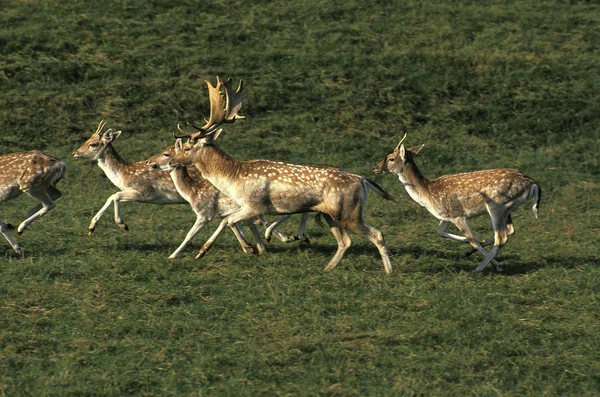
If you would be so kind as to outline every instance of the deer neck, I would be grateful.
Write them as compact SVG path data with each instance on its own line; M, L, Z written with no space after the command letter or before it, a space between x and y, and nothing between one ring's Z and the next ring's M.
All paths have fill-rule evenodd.
M208 145L203 147L194 159L194 164L205 179L209 181L221 191L226 193L230 192L235 180L240 173L242 162L235 160L218 147L213 145Z
M101 156L97 159L98 165L101 168L112 183L121 189L123 189L124 183L123 179L126 173L127 168L129 165L117 152L110 143L103 151Z
M410 160L404 166L404 171L398 175L400 181L412 199L421 205L429 208L428 186L430 181L425 178L420 171L414 161Z
M170 171L170 175L176 188L178 192L186 201L190 201L189 199L191 196L192 191L192 187L194 182L187 170L187 167L176 167Z

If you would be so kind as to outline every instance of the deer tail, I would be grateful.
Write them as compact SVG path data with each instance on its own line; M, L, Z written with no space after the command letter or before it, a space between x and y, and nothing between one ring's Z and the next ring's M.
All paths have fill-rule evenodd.
M541 201L542 193L541 187L536 183L535 183L531 185L530 191L529 198L534 197L534 203L532 207L532 212L536 219L538 218L538 213Z
M396 201L396 199L382 188L374 182L370 180L365 178L364 181L365 181L365 185L366 187L371 189L376 192L376 193L382 197L387 200L394 201Z

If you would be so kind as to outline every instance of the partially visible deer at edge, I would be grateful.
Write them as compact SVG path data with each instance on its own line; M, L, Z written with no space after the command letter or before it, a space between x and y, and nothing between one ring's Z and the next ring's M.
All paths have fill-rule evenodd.
M25 193L40 202L29 213L26 219L16 228L19 237L27 227L55 207L55 201L63 195L55 186L64 175L66 164L61 160L36 150L32 151L14 153L0 156L0 202L13 199ZM18 244L11 238L7 231L7 225L0 220L0 232L6 239L16 253L22 255L22 251Z
M210 118L202 128L194 127L195 131L186 132L179 126L179 131L189 138L177 155L171 160L170 165L194 165L200 170L201 174L220 190L236 201L241 206L238 211L224 218L215 234L220 233L225 226L266 214L289 214L309 212L321 212L338 243L337 251L324 270L329 270L335 267L351 244L350 230L368 239L378 248L386 273L391 273L392 269L387 248L382 233L364 220L363 210L369 188L386 199L393 200L392 196L372 182L361 176L343 171L337 168L306 165L298 165L266 160L239 161L232 158L214 144L222 130L216 128L221 124L234 122L238 117L242 102L241 96L242 84L234 92L230 79L223 82L217 77L216 87L206 80L210 101ZM199 252L207 251L211 247L208 241ZM225 98L220 92L225 88Z
M440 236L463 242L468 242L474 250L470 252L479 251L485 258L474 271L481 272L491 261L498 271L502 270L495 258L502 247L506 244L508 237L515 232L511 214L519 205L534 197L533 214L537 219L541 196L541 188L534 180L515 169L494 169L448 175L432 180L426 179L419 170L414 159L424 145L407 148L402 144L407 135L405 135L395 149L376 165L373 171L377 173L389 173L398 175L400 181L412 199L424 207L440 221L437 232ZM494 236L482 241L478 240L467 223L467 219L481 215L487 212L491 218ZM454 224L465 236L459 236L447 232L450 223ZM488 252L483 248L493 243L493 248Z

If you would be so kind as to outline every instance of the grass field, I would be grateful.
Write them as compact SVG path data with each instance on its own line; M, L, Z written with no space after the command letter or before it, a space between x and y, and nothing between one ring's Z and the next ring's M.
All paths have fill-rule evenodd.
M67 173L59 185L64 194L53 211L32 226L18 239L26 256L17 257L2 238L0 248L0 395L5 396L273 396L466 396L594 396L600 394L600 280L598 235L600 230L600 7L585 1L257 1L48 1L7 0L0 2L0 154L39 148L68 162ZM209 110L204 81L218 76L244 80L244 120L227 127L219 141L224 150L237 159L262 158L339 167L372 178L398 199L394 204L370 194L366 218L385 234L395 273L386 277L376 247L358 237L338 267L330 273L322 270L337 248L329 231L309 221L310 244L272 242L262 257L245 255L230 232L224 234L205 258L196 261L193 256L217 223L203 231L178 260L167 260L195 221L189 207L125 203L121 211L130 231L115 226L108 211L93 236L87 236L88 222L115 189L94 163L73 160L70 155L92 134L101 118L123 133L113 146L129 161L144 160L174 142L170 134L178 122L200 122ZM408 145L426 144L417 159L425 176L432 178L449 173L498 167L517 167L540 183L544 191L539 220L532 218L529 203L513 215L517 232L498 256L505 272L472 273L481 258L464 256L466 246L436 236L437 221L409 198L395 176L372 174L371 168L391 150L406 131ZM34 202L23 197L0 205L0 219L18 225ZM487 237L491 231L488 218L470 222L479 236ZM300 218L294 217L281 228L292 234Z

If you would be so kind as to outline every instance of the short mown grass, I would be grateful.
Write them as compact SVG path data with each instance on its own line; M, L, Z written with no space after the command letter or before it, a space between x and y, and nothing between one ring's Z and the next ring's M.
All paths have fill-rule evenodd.
M398 395L562 395L593 396L600 390L599 251L600 57L600 9L590 2L410 1L247 1L221 2L111 1L37 2L10 0L0 5L0 154L40 148L67 161L67 173L59 185L64 194L50 214L32 225L19 240L26 254L20 259L0 240L0 394L9 396L126 395L329 395L333 396ZM122 214L131 231L118 229L108 211L93 236L87 236L88 222L115 189L94 163L73 160L70 155L94 130L101 118L123 133L114 145L127 160L144 160L173 142L170 134L178 122L199 122L209 110L204 81L218 76L244 80L244 119L227 127L218 144L239 160L261 158L338 167L372 178L398 199L395 204L370 195L366 218L385 233L395 273L386 277L376 247L358 237L335 271L322 271L337 247L329 231L309 221L310 244L272 242L263 257L244 255L231 232L223 235L204 259L192 258L217 223L203 230L178 260L167 260L193 223L195 215L186 205L122 204ZM371 168L391 150L406 131L408 145L426 144L417 159L426 177L494 167L516 167L537 180L544 189L539 221L531 216L530 203L513 214L517 232L498 256L505 272L472 273L481 258L464 256L466 246L436 236L437 220L410 199L394 176L371 174ZM35 202L26 196L0 205L0 219L17 225ZM482 217L470 223L481 238L491 235L489 220ZM281 229L293 234L299 217L292 217Z

